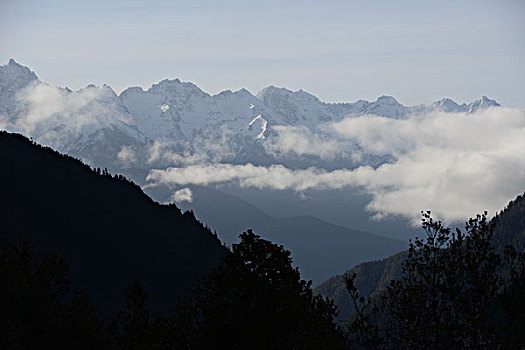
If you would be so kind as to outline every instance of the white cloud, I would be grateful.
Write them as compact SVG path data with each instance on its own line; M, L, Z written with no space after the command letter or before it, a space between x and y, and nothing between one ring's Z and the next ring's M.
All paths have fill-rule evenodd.
M171 198L174 202L182 202L186 201L191 203L193 200L193 194L190 188L184 188L174 192Z
M362 154L392 155L394 160L376 168L364 166L354 169L339 169L331 171L315 168L293 170L281 165L265 166L221 164L216 162L233 157L235 149L231 145L231 132L225 129L219 138L202 135L192 145L193 149L186 144L170 145L155 142L143 150L123 147L117 155L118 161L131 163L144 161L151 167L177 166L163 170L152 170L147 178L152 185L159 183L184 185L217 183L233 181L240 186L285 190L305 191L311 189L339 189L349 186L360 186L373 196L367 208L377 217L395 214L417 219L420 210L431 210L439 217L450 220L461 220L487 209L493 214L505 206L510 199L525 191L525 111L507 108L491 108L470 114L437 112L411 116L406 119L393 119L369 115L347 118L337 123L327 124L314 131L303 127L273 126L275 133L266 140L266 148L275 155L311 155L327 160L342 159ZM76 92L72 92L36 82L19 93L17 114L10 119L0 118L0 128L29 135L38 141L60 150L72 149L88 135L119 122L121 126L133 124L130 118L120 106L117 98L109 87L88 87Z
M125 164L132 165L136 163L137 161L137 157L135 152L132 147L128 146L123 146L117 155L118 160Z
M207 155L200 153L191 153L186 150L182 152L175 152L170 145L156 141L148 146L147 151L147 162L151 164L151 163L155 163L181 165L185 165L203 162L209 159L208 158Z
M361 182L374 197L368 208L379 216L390 214L412 216L420 210L431 210L439 217L449 220L462 220L485 209L493 214L504 207L510 199L525 191L525 113L519 110L504 108L492 108L472 114L433 113L401 120L367 116L353 119L347 119L332 126L339 135L357 140L361 147L376 153L392 153L397 160L391 164L385 164L375 170L368 170Z
M342 145L334 139L318 133L315 133L306 127L302 126L274 126L270 129L276 133L269 137L265 145L268 152L276 156L280 156L289 154L298 156L305 155L311 155L330 160L335 158L342 153Z
M1 118L0 127L7 130L32 136L35 140L61 150L65 147L65 143L70 142L74 143L91 134L95 131L105 127L110 128L114 124L127 125L132 123L130 117L120 108L118 100L112 89L106 86L101 87L89 86L76 92L51 86L40 82L36 82L31 84L17 93L17 108L9 118Z
M314 188L341 188L352 184L354 182L346 176L352 172L344 169L329 172L322 169L312 168L301 170L292 170L280 165L273 165L268 167L249 164L242 165L222 164L199 164L180 168L171 167L164 170L155 169L150 171L147 180L153 183L186 185L190 184L207 185L213 183L217 183L233 181L237 182L241 187L253 187L283 190L288 189L293 189L297 191L301 191Z
M233 181L244 187L256 187L282 190L289 189L300 191L311 189L336 189L348 186L361 186L373 196L367 208L378 218L388 215L401 215L418 220L420 210L432 210L437 217L447 220L463 220L486 209L493 215L517 195L525 191L525 112L507 108L492 108L469 115L462 114L433 113L398 120L374 116L365 116L347 119L329 126L339 137L357 142L363 150L377 154L393 154L395 161L375 168L364 166L352 170L342 169L331 171L313 168L301 170L291 170L281 165L263 166L221 164L193 165L183 168L169 168L165 170L152 170L147 179L153 183L205 184ZM327 149L333 146L329 142Z

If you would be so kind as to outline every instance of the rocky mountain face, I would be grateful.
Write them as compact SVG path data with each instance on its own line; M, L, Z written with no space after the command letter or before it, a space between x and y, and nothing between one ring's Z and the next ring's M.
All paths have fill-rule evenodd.
M361 155L358 162L343 162L335 156L328 160L311 155L301 155L276 151L275 141L286 136L279 134L279 127L286 127L303 132L316 133L329 123L337 122L347 117L371 114L391 118L405 118L411 115L434 111L471 113L481 108L500 106L497 102L484 97L469 104L458 104L447 98L428 106L404 106L390 96L382 96L372 102L360 100L353 103L326 103L302 90L295 91L270 86L262 90L255 96L245 89L234 92L227 90L215 95L208 94L192 83L176 80L164 80L146 90L139 87L130 87L118 95L108 86L97 87L92 85L77 91L54 87L40 81L30 69L10 60L8 64L0 67L0 129L23 133L39 142L82 159L94 166L106 166L114 170L137 169L147 170L156 167L179 166L200 162L251 163L265 165L279 163L292 167L320 166L331 167L330 163L351 167L362 165L377 165L389 160L387 156ZM346 153L359 152L358 146L349 145Z

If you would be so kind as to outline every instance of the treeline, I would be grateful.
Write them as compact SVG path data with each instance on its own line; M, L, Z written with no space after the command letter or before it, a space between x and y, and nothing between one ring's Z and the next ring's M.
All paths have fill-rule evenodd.
M70 273L71 285L78 289L86 289L94 303L99 306L101 314L108 319L118 311L121 291L130 280L138 280L152 294L149 303L152 313L156 314L167 311L176 295L183 295L187 293L196 279L205 275L214 267L218 266L227 250L213 233L196 220L190 211L183 214L174 204L162 205L152 200L136 185L120 175L112 175L105 169L93 169L79 161L48 148L37 145L20 135L0 132L0 156L2 167L0 182L4 184L0 202L0 247L20 233L30 233L35 252L53 252L66 259L70 259Z
M346 324L350 341L356 349L525 349L525 252L517 250L513 245L507 245L500 253L494 243L494 223L487 220L486 213L468 221L464 231L445 227L431 218L429 211L423 214L423 226L427 237L411 240L406 259L402 264L402 275L400 279L392 280L378 296L366 298L361 295L355 284L356 274L350 275L346 280L346 286L356 311Z
M260 237L249 231L240 235L240 243L234 244L221 265L199 281L188 295L178 298L168 316L153 318L148 307L149 296L138 281L131 281L123 291L123 306L112 319L103 320L85 293L72 290L68 277L68 262L52 254L36 257L32 252L27 237L10 244L0 256L1 293L0 347L8 349L33 348L190 349L226 348L231 349L523 349L525 344L525 253L508 244L501 254L493 245L494 226L483 214L469 220L465 230L452 230L433 220L429 213L423 213L423 228L426 235L411 242L402 267L402 277L391 281L383 292L374 297L363 298L355 285L356 273L346 279L346 288L356 311L342 327L336 324L337 309L331 300L312 293L310 282L301 280L299 270L293 267L289 251Z
M360 293L364 298L376 297L383 292L392 280L399 280L402 276L402 265L406 258L409 251L404 251L384 259L362 263L339 275L333 277L315 288L315 293L332 298L339 310L338 320L343 321L355 312L355 308L346 288L346 280L355 273L356 275L354 282ZM496 252L503 255L506 246L511 245L521 252L525 247L525 194L518 196L513 200L491 220L494 231L492 235L492 245Z
M0 157L5 168L0 174L4 186L0 203L2 250L0 254L0 349L64 348L115 349L342 349L346 348L369 349L478 349L525 348L525 318L525 259L522 245L525 240L525 199L522 195L489 223L484 214L469 221L465 231L451 230L432 220L429 213L423 214L424 237L413 241L406 253L390 258L391 268L384 269L372 264L356 275L347 275L341 291L352 302L354 313L343 326L335 322L337 311L333 301L316 295L292 265L290 252L248 231L228 250L189 213L183 215L174 205L164 206L154 202L125 178L112 175L106 170L93 169L47 148L37 147L22 136L0 132ZM4 244L14 232L31 232L33 239L23 238ZM359 286L359 279L380 281ZM186 293L198 276L203 276L191 291Z
M0 257L0 308L0 349L64 348L109 349L295 349L345 349L345 338L340 328L333 322L336 311L332 301L312 294L311 283L300 279L298 268L293 268L289 251L248 231L240 236L240 240L224 258L221 266L211 271L207 277L200 280L192 291L186 297L179 297L169 317L152 317L148 307L149 296L138 281L131 281L123 291L123 308L110 320L103 320L85 292L72 289L69 279L67 261L53 254L36 256L27 237L23 237L5 247Z
M21 134L15 133L11 133L4 130L0 130L0 138L9 139L20 142L27 143L31 144L34 148L46 151L52 153L59 158L75 163L76 165L96 174L105 176L128 183L128 184L141 190L139 186L125 176L121 174L111 174L107 168L107 167L103 169L99 167L91 167L85 163L80 159L67 154L58 152L51 147L40 144L33 140L33 138L28 138Z

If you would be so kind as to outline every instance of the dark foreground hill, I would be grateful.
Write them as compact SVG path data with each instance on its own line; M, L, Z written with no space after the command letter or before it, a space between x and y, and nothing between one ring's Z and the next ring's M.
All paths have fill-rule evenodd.
M71 260L71 275L74 288L86 289L105 315L112 315L123 303L121 292L130 280L140 280L146 291L152 295L150 306L154 312L169 311L177 296L187 292L197 278L204 275L213 267L217 266L226 250L215 236L189 213L182 214L176 206L161 205L153 201L136 185L124 178L93 170L79 161L33 143L21 135L0 132L0 182L2 186L0 200L0 244L15 238L21 233L30 235L36 250L56 253Z
M362 295L367 296L375 295L384 290L391 280L398 280L402 275L402 269L401 265L407 256L407 252L404 251L384 259L362 263L347 271L343 274L332 277L320 285L314 290L317 294L328 297L334 300L340 312L338 318L341 320L347 319L355 310L345 285L345 281L351 274L355 272L357 276L355 282L356 285ZM491 221L494 226L494 234L492 238L496 251L502 252L507 244L513 245L519 250L523 251L525 244L525 194L519 196L514 200L509 203L507 207L495 216Z

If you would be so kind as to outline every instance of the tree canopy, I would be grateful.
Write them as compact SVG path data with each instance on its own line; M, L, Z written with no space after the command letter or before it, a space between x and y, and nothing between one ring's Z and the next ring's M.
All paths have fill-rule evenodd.
M390 283L380 297L366 299L360 296L355 285L355 274L347 278L347 288L357 310L349 324L350 336L354 343L363 348L404 349L452 349L519 348L525 346L525 315L524 302L517 296L524 294L525 253L518 251L510 244L501 255L495 248L492 240L494 229L493 224L489 223L485 213L467 221L464 232L458 229L454 231L431 218L429 211L423 215L423 227L426 233L426 238L416 238L410 245L407 257L402 266L402 277Z
M340 330L333 321L337 311L332 302L319 296L314 296L311 289L311 283L300 279L300 274L297 268L292 268L291 253L280 246L263 239L250 230L240 235L241 242L233 245L231 254L226 255L222 266L212 271L206 279L202 280L193 293L180 304L178 308L180 326L190 335L190 342L194 348L267 349L271 348L326 349L344 348L344 339Z

